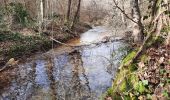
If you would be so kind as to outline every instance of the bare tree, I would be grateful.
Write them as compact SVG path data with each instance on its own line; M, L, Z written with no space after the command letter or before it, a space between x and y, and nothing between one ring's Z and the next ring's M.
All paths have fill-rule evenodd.
M119 6L118 5L118 1L117 0L113 0L114 4L115 4L116 8L120 10L123 15L124 13L124 16L133 22L133 33L132 34L134 38L134 42L142 42L144 38L144 30L143 25L141 21L141 14L139 6L139 1L137 0L132 0L132 17L129 16L124 9L123 9Z

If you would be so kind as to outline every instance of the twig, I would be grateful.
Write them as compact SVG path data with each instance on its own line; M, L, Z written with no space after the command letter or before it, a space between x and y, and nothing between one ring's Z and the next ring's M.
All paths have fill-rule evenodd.
M50 38L50 39L60 44L70 47L75 47L75 46L63 43L51 37Z
M137 24L139 24L137 22L127 15L129 14L126 14L126 13L123 9L118 6L118 2L117 4L115 0L113 0L114 3L116 7L117 8L129 19L133 22Z

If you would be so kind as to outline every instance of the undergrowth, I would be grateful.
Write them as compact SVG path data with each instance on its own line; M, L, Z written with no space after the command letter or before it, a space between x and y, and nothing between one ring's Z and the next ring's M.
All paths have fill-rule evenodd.
M144 52L142 53L136 61L131 64L127 66L123 66L128 64L130 60L132 60L135 55L136 57L137 49L133 49L135 50L130 51L124 59L122 60L121 65L122 66L118 72L117 73L115 79L111 88L109 88L106 94L106 97L110 97L114 100L136 100L142 97L144 94L147 100L151 100L152 98L151 93L152 95L152 91L150 89L148 80L141 80L138 76L146 70L145 68L141 68L138 66L144 66L142 65L143 64L139 65L140 63L138 62L148 63L148 59L149 59L148 55ZM153 47L157 47L158 45L163 44L165 39L164 38L160 36L161 37L155 38L154 37L145 45L147 50L147 48L149 48ZM162 94L166 96L168 92L167 93L166 91Z

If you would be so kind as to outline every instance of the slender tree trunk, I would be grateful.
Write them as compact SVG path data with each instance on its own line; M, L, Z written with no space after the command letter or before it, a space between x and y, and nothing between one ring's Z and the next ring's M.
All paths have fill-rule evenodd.
M39 28L39 33L42 33L43 20L44 16L44 10L43 1L45 0L39 0L39 5L38 14Z
M68 4L67 15L67 21L71 20L70 19L71 6L72 0L68 0Z
M160 14L159 15L160 11L161 5L160 7L161 3L162 0L154 0L152 6L151 18L150 27L151 27L156 20Z
M125 23L125 17L123 13L121 13L122 22ZM124 3L126 1L122 0L122 9L125 10Z
M167 37L166 42L165 40L165 45L169 45L170 43L170 32L169 30Z
M71 28L72 30L74 27L74 26L77 22L78 20L79 22L79 17L81 4L81 0L79 0L76 13L75 14Z
M133 19L136 23L134 23L133 29L134 27L133 32L134 42L142 42L144 38L144 29L143 25L141 21L141 14L139 6L138 0L133 0L133 7L132 11Z
M165 42L165 45L169 45L170 43L170 29L167 33L167 38ZM167 27L170 28L170 16L169 15L165 15L166 17ZM167 5L166 10L169 11L170 11L170 1L168 0L164 0L164 1Z
M42 1L43 5L42 3L43 7L43 16L45 19L46 15L46 10L45 12L46 6L46 2L47 1L43 0Z
M6 11L7 9L7 4L8 0L3 0L5 8Z

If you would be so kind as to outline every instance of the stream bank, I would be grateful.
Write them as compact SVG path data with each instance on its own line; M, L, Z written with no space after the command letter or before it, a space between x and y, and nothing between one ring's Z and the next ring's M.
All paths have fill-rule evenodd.
M46 28L48 29L39 35L39 33L36 33L37 31L33 29L26 28L18 30L8 31L0 31L0 68L5 65L5 64L10 58L14 58L20 60L26 59L28 57L37 53L42 53L47 51L51 49L52 47L52 41L50 38L53 34L53 38L62 42L66 42L71 39L78 37L80 37L80 34L85 32L92 28L88 24L82 23L78 23L76 24L74 29L73 32L69 32L66 26L60 26L53 24L55 25L48 25L50 26ZM60 44L54 42L53 46L55 47L55 48L59 46ZM53 29L49 28L53 26ZM64 29L65 28L67 29ZM54 31L51 31L52 30Z
M162 40L158 39L154 41L152 39L145 45L149 46L141 53L136 61L127 66L123 66L124 65L128 65L125 63L127 63L136 55L137 49L135 48L127 54L127 56L123 59L122 63L122 67L121 67L116 75L116 76L111 88L107 91L106 95L107 95L105 99L108 100L135 100L169 100L170 98L170 80L169 82L170 76L170 45L164 45L164 39Z

